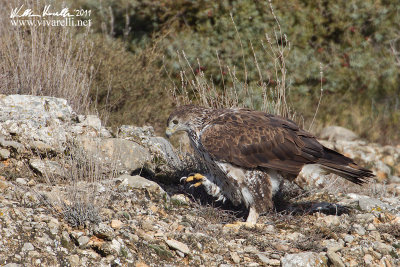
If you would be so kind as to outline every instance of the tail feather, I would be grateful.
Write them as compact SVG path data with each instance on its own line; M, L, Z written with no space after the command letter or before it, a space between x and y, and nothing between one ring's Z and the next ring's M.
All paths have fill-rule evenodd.
M351 159L335 151L328 148L324 147L324 157L320 158L318 162L323 168L344 178L356 184L362 184L368 181L368 177L374 177L374 174L369 170L365 168L359 166Z

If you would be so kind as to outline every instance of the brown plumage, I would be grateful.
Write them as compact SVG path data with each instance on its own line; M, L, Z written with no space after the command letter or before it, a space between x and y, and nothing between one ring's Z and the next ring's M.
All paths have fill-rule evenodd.
M204 161L210 172L203 183L214 191L220 190L219 194L230 199L235 204L243 203L250 208L254 209L256 214L263 212L272 207L271 195L277 191L276 184L280 185L283 179L294 180L305 166L316 165L325 171L332 172L356 184L362 184L369 177L373 176L372 172L359 166L351 159L320 144L312 134L300 128L292 121L282 117L268 114L263 112L244 109L210 109L189 105L179 107L171 114L168 123L167 136L177 131L186 131L195 150Z

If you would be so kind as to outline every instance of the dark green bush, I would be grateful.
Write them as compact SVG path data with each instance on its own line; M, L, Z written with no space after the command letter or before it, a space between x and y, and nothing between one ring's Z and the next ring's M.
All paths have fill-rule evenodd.
M317 120L319 126L336 123L351 128L360 134L375 141L392 142L400 140L400 135L396 129L400 115L400 70L390 46L400 51L400 5L395 1L349 0L331 1L326 0L316 1L295 0L293 1L272 1L274 12L279 20L282 31L290 42L290 52L286 60L287 75L286 80L290 94L288 101L306 119L306 124L315 112L321 88L320 65L322 63L324 95ZM212 1L208 0L194 1L185 0L151 1L130 1L126 0L103 1L100 7L97 1L81 0L81 4L93 10L96 16L95 30L110 33L114 38L123 40L127 51L139 55L157 42L159 57L150 61L158 69L162 61L176 84L180 83L179 72L182 68L178 61L176 52L184 50L195 72L201 70L218 87L222 87L222 77L216 54L217 50L223 68L222 72L227 73L225 66L235 67L238 79L255 87L260 78L258 70L254 62L252 43L263 79L273 85L276 79L273 59L261 45L267 46L266 33L274 42L278 26L267 1ZM130 93L131 88L124 88L124 101L120 103L117 112L124 110L123 105L148 97L145 83L142 87L143 92ZM172 87L170 79L163 73L152 82L153 95ZM138 123L151 123L163 121L168 112L164 111L162 115L139 120ZM159 106L149 107L154 114L159 114ZM255 99L261 99L261 91L255 90ZM132 112L141 112L132 106L128 109ZM113 72L114 77L118 77L119 69ZM162 97L165 102L171 103L170 99ZM119 94L118 87L112 94ZM231 20L230 13L232 13L235 24ZM167 109L171 108L171 104L166 104ZM245 82L245 70L248 75ZM371 126L376 133L371 133ZM128 71L125 66L121 69Z

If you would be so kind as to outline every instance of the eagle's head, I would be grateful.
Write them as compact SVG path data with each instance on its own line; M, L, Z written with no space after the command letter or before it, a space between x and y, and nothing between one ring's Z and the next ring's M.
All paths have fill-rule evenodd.
M192 132L198 132L204 123L205 119L209 118L210 109L198 106L192 105L183 105L185 106L180 106L175 109L171 114L167 122L166 136L169 137L178 132L184 131L190 134Z

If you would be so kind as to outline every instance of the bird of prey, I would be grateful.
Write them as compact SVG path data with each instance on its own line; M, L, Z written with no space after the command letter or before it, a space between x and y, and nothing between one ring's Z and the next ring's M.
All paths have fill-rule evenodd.
M187 177L185 182L195 182L195 186L203 185L207 193L221 200L229 199L234 205L244 204L249 212L247 223L256 223L260 213L264 213L273 207L272 197L280 188L284 180L292 181L302 172L309 171L324 173L334 173L356 184L361 184L374 175L370 170L360 167L351 159L320 144L312 134L298 127L293 121L280 116L270 114L263 112L240 108L228 109L213 109L192 105L185 105L176 108L171 114L167 123L166 135L169 137L176 132L183 131L187 132L192 147L206 166L207 171L206 175L198 174Z

